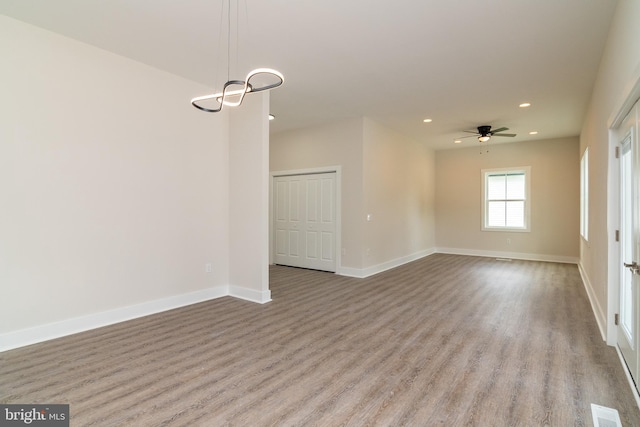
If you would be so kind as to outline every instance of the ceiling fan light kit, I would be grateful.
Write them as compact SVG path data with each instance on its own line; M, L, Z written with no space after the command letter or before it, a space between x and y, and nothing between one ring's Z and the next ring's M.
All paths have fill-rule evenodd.
M502 133L510 129L506 127L502 127L492 131L490 125L482 125L477 127L477 131L465 131L465 132L474 134L472 135L456 138L456 142L464 138L475 136L477 137L479 142L488 142L493 136L510 137L514 137L517 135L515 134Z

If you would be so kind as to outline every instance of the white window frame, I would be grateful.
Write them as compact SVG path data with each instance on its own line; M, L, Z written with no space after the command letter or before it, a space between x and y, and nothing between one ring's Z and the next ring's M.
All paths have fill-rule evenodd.
M516 167L489 169L481 169L482 185L482 206L481 231L496 231L519 232L530 232L531 193L530 189L531 177L531 166L523 166L521 167ZM502 174L516 174L523 173L525 177L524 221L524 227L490 226L487 225L488 217L488 203L486 190L488 177L491 175Z
M580 234L585 241L588 241L589 217L589 148L587 147L582 155L580 165Z

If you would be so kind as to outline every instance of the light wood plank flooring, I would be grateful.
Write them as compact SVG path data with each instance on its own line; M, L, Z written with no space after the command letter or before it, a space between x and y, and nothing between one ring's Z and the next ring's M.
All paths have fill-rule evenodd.
M0 353L0 403L70 403L72 426L440 426L591 426L590 403L617 408L625 427L640 426L640 414L615 351L601 340L576 265L519 261L505 262L487 258L437 254L366 279L345 278L328 273L277 266L270 267L272 302L262 305L227 297L7 352Z

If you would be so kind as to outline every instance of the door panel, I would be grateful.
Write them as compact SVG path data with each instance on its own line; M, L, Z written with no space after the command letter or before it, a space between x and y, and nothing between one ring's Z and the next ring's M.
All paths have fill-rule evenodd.
M276 230L275 243L275 248L276 246L275 252L277 256L282 256L286 255L287 245L286 246L287 238L287 232L288 231L280 229L282 230Z
M334 254L334 248L335 242L334 237L334 233L326 232L322 232L322 259L325 261L329 261L334 260L335 255Z
M275 186L275 194L279 196L274 199L276 200L275 207L276 205L274 217L276 221L285 221L287 217L286 212L288 199L287 198L287 187L288 183L284 182L277 182Z
M317 222L318 218L318 180L315 178L309 178L306 182L306 205L307 203L306 218L307 222L312 223Z
M286 262L287 265L300 266L300 230L300 209L299 205L300 197L299 191L300 185L300 180L295 178L287 177L288 179L277 180L274 184L275 211L273 215L274 220L275 240L275 259L276 263Z
M290 257L294 257L298 258L300 256L299 245L299 232L294 230L293 230L289 232L289 247L288 256Z
M322 222L328 224L335 224L335 183L330 179L326 179L322 181L322 199L321 214Z

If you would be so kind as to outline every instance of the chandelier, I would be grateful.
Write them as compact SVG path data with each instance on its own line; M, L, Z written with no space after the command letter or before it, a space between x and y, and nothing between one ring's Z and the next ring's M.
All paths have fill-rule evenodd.
M247 94L270 90L283 84L284 80L283 76L279 71L269 68L258 68L253 70L248 73L244 80L229 79L230 71L231 31L231 0L227 0L228 5L227 10L228 31L227 38L227 77L228 81L224 84L222 90L213 94L196 97L191 100L191 104L200 110L213 113L221 111L225 106L230 107L235 107L240 106L244 98Z

